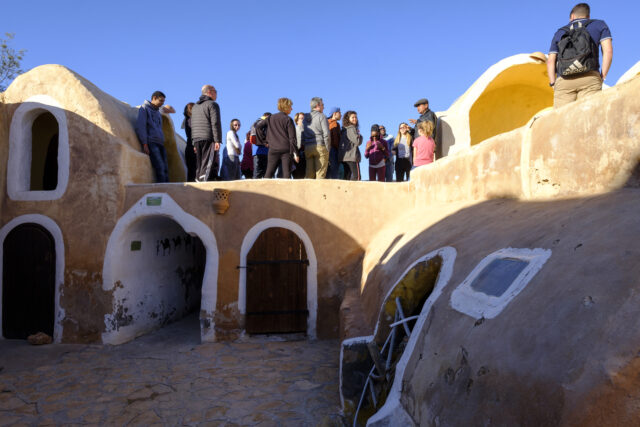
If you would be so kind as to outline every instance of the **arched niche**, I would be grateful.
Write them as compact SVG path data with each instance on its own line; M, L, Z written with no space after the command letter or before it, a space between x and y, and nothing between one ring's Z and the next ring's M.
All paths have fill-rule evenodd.
M496 135L513 130L524 125L538 112L553 105L553 90L549 87L547 73L545 64L537 63L528 63L509 67L496 76L487 86L471 107L469 111L470 145L474 145Z
M59 199L64 193L67 187L69 179L69 134L66 113L58 101L47 95L38 95L29 98L18 107L14 113L11 121L9 139L9 155L7 171L7 190L9 197L13 200L52 200Z

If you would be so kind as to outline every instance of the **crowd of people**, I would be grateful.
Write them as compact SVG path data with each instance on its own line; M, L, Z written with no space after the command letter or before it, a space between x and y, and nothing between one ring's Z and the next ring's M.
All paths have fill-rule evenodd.
M241 144L239 134L241 122L234 118L227 133L221 161L219 152L223 142L220 115L216 89L210 85L204 85L199 101L185 105L183 126L187 137L185 156L188 181L202 181L272 178L288 178L361 180L361 146L364 139L359 127L358 116L355 111L347 111L343 117L339 108L330 108L325 116L323 98L315 97L310 100L310 113L297 113L291 119L292 103L289 98L280 98L277 104L278 114L265 113L254 123ZM554 107L556 108L600 91L611 65L613 52L611 32L604 21L590 18L590 6L580 2L571 11L569 24L557 30L553 37L547 62L549 85L554 89ZM408 181L412 169L433 162L435 157L442 157L441 147L436 144L437 117L429 108L429 101L423 97L414 104L421 117L409 120L414 127L402 122L395 137L388 135L385 126L374 124L364 148L364 156L369 161L369 181L393 181L394 171L396 181ZM158 182L168 182L168 172L160 109L164 106L165 95L157 90L140 108L136 128L144 152L149 156ZM601 67L599 47L604 55Z
M323 99L315 96L310 102L310 113L298 112L291 118L293 102L288 98L280 98L277 103L278 112L274 114L266 112L253 123L241 144L240 120L232 118L224 141L216 89L211 85L204 85L199 100L185 105L183 127L187 138L184 156L187 169L187 182L272 178L361 180L362 145L364 140L355 111L347 111L343 116L340 108L335 107L328 110L326 115ZM434 161L437 117L429 108L428 100L423 98L414 104L420 114L418 119L409 121L416 127L401 122L396 136L389 135L383 125L374 124L364 148L364 156L369 162L369 180L387 182L395 180L399 182L409 180L411 169ZM172 112L164 104L166 96L157 90L140 108L136 130L144 152L148 154L158 182L168 182L167 156L163 141L161 112Z

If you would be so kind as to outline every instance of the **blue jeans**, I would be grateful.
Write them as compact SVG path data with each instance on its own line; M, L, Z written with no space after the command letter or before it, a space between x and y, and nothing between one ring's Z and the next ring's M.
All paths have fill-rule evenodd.
M395 163L393 159L393 156L389 156L391 157L387 159L385 163L386 168L385 175L385 182L393 182L393 176Z
M338 154L338 149L331 147L329 155L329 165L327 174L326 178L333 179L338 179L339 175L340 166L341 162L339 161Z
M155 172L156 178L156 182L160 183L169 182L168 169L168 165L166 151L164 145L153 143L148 143L149 151L149 155L152 166Z

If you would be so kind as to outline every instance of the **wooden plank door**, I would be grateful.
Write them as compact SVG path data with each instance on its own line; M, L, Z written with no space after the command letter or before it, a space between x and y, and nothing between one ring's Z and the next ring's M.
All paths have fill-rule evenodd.
M9 233L4 240L3 249L3 267L2 332L4 337L10 339L26 339L28 335L40 332L53 336L55 303L55 247L53 239L49 232L39 224L20 224Z
M246 331L253 334L266 333L283 333L306 332L308 312L307 307L307 276L308 258L303 243L292 231L282 228L269 228L262 232L249 252L247 259L247 300Z

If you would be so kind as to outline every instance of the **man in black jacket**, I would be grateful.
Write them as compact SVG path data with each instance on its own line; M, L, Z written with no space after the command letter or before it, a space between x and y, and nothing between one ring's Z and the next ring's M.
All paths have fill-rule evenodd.
M215 102L217 98L217 90L211 85L205 85L202 89L202 95L193 107L191 121L191 133L194 146L196 150L196 181L201 182L218 180L219 152L222 137L220 110L218 104Z
M434 112L429 109L429 103L426 98L422 98L415 102L413 107L416 107L419 114L421 114L418 119L409 119L410 123L414 124L415 126L412 132L414 139L418 137L418 133L417 131L419 123L426 121L431 121L434 125L433 129L432 138L436 144L436 158L440 158L442 155L441 150L436 138L437 132L437 117Z

